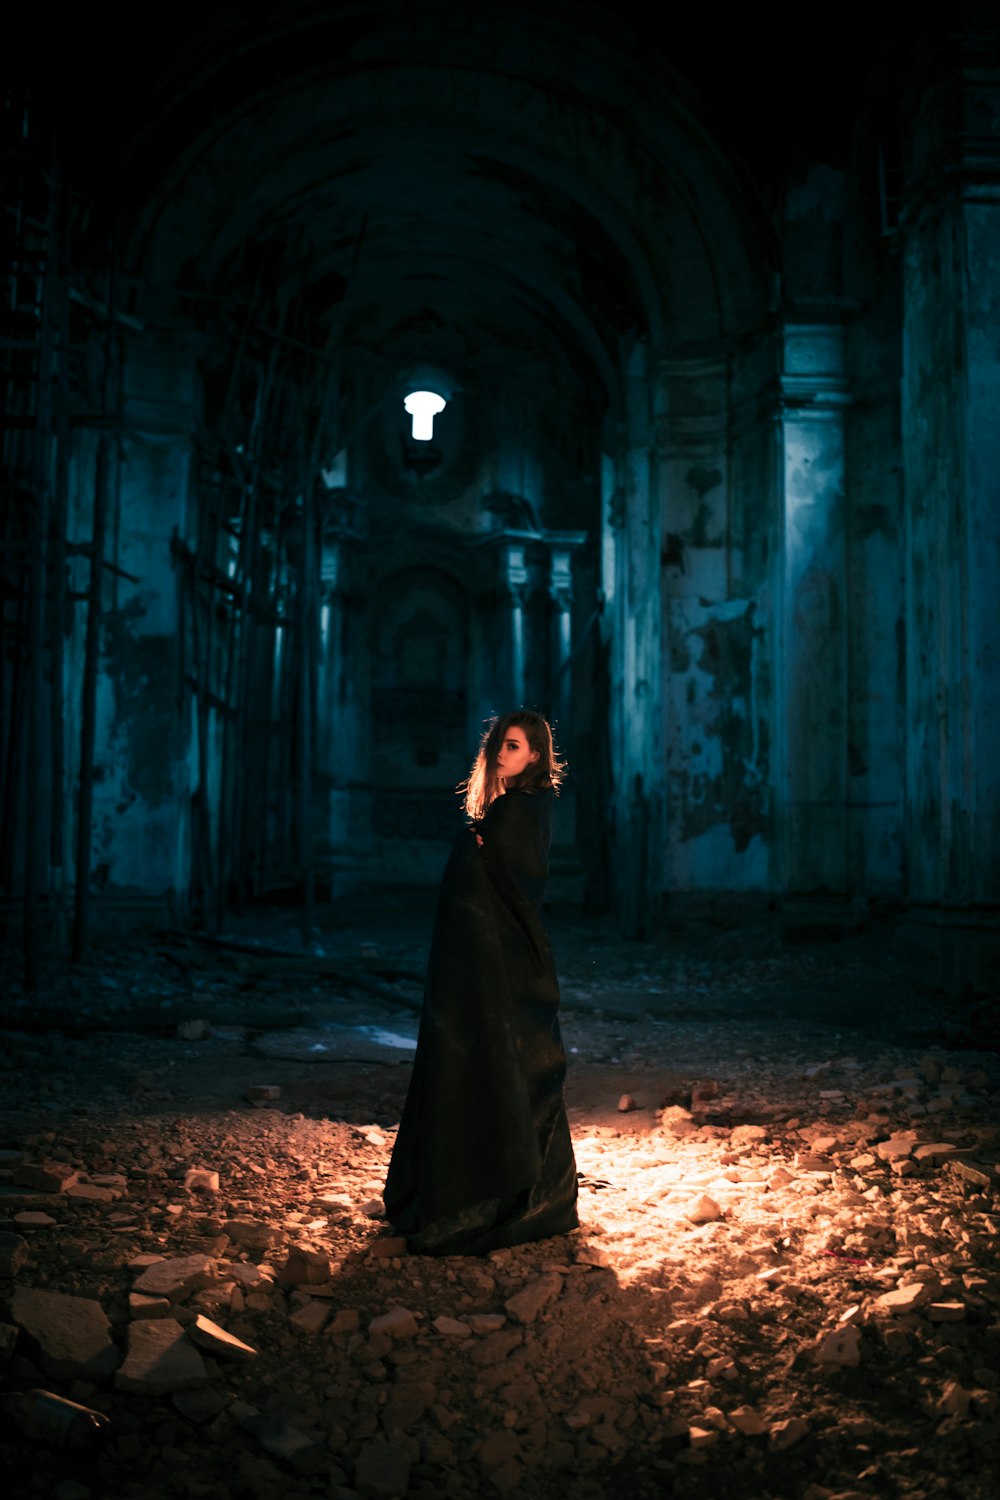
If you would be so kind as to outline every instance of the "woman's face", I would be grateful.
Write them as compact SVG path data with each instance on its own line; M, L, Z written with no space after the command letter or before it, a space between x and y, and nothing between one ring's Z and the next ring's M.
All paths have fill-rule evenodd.
M513 725L508 727L504 738L499 746L497 768L499 776L507 782L520 775L530 763L539 761L539 752L531 748L524 727Z

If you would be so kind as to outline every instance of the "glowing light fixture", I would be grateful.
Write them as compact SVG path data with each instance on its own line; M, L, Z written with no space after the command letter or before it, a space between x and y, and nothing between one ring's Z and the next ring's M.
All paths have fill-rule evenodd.
M433 436L433 421L435 416L445 409L446 403L445 399L437 393L426 390L414 390L404 398L404 409L412 418L412 439L419 441L430 441Z

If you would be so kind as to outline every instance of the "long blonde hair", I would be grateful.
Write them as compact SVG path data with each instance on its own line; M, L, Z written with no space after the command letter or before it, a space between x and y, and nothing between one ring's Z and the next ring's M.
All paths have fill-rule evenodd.
M474 822L482 818L491 804L501 793L497 764L500 748L510 728L517 726L523 729L530 748L538 753L538 760L529 764L521 774L508 782L508 787L533 792L552 789L556 794L565 774L565 763L560 760L555 748L551 727L544 716L532 710L520 709L492 720L484 732L479 749L468 778L457 789L463 800L467 816Z

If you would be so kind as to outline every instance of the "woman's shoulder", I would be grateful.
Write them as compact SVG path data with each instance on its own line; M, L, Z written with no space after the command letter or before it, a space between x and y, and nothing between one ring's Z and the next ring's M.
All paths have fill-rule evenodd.
M529 822L540 821L548 814L552 795L549 789L533 790L512 788L494 800L487 812L486 817L490 823L494 824L500 821L525 824Z

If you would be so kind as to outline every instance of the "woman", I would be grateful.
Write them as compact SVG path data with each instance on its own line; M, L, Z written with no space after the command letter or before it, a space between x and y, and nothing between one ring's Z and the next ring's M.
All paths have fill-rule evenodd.
M443 878L434 928L414 1070L386 1181L385 1205L388 1218L419 1254L474 1254L566 1232L576 1226L577 1176L562 1094L566 1063L557 1018L559 991L549 944L540 917L550 846L550 802L563 776L546 719L522 709L495 721L486 733L467 782L460 788L471 825L456 841Z

